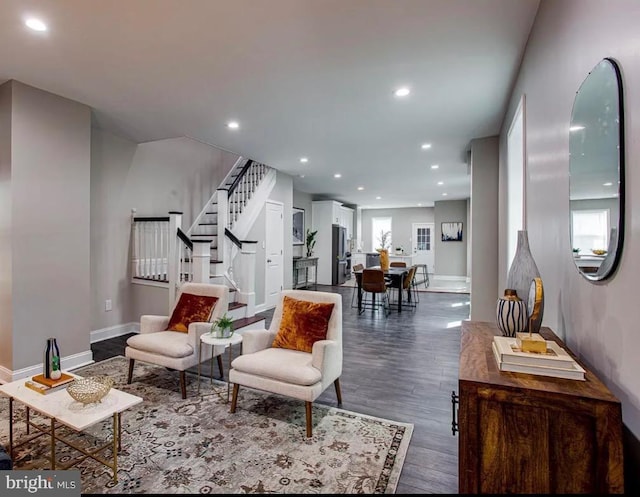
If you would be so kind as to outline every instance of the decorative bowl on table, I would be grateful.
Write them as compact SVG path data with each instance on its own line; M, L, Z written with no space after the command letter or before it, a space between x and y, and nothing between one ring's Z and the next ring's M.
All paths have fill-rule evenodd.
M600 249L592 249L592 252L593 254L601 256L606 254L606 250Z
M114 380L107 376L101 375L103 376L94 376L83 378L78 378L67 387L67 391L73 399L85 405L91 403L100 402L109 392L113 386Z

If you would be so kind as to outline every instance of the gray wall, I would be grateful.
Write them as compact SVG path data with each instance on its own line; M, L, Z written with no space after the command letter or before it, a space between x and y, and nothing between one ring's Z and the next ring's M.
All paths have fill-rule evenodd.
M90 179L91 113L89 107L32 87L13 81L11 172L12 217L11 222L13 288L13 354L12 369L16 370L42 362L42 355L47 337L57 337L62 357L89 351L90 309Z
M392 240L393 244L392 248L399 246L403 247L407 253L411 251L412 223L430 223L434 222L434 207L417 207L415 208L379 209L362 209L362 240L363 252L374 252L376 247L372 247L372 218L377 217L392 217ZM356 229L355 219L354 221L354 234Z
M12 225L11 166L11 130L12 88L11 81L0 86L0 317L0 344L0 366L12 370L13 358L12 350L13 336L12 283L12 238L11 233Z
M125 197L128 179L136 150L138 144L97 129L92 129L91 166L91 329L95 330L140 320L133 313L133 306L130 264L131 213ZM112 299L113 311L105 311L105 299Z
M469 237L469 224L467 216L467 199L462 200L436 201L434 207L435 231L435 273L438 275L449 276L467 276L467 248ZM441 239L442 232L441 227L441 222L463 222L463 237L462 242L452 242L454 241L443 242Z
M471 141L471 203L469 229L467 230L473 270L471 282L471 319L479 321L491 321L495 320L496 302L499 293L498 276L498 204L499 136L495 136Z
M135 207L137 216L166 216L169 211L183 211L182 227L186 231L211 197L239 156L187 138L177 138L136 144L95 127L92 131L91 180L91 248L92 286L91 321L92 331L139 320L140 315L150 313L150 308L163 308L163 314L168 312L168 294L164 301L158 296L163 293L157 289L147 286L133 289L130 284L130 259L131 209ZM105 299L112 299L113 311L105 311Z
M640 59L638 55L638 24L640 5L636 0L616 1L582 0L548 1L542 0L517 80L511 96L500 137L501 157L501 225L506 219L505 198L506 134L521 95L526 93L527 199L527 225L531 250L542 277L545 294L543 323L561 336L575 353L595 370L622 402L623 421L636 438L640 435L640 363L637 359L640 343L637 314L631 311L637 308L638 271L637 261L640 257L640 177L637 166L640 161L640 141L634 138L640 134ZM589 282L579 274L573 262L569 237L569 125L575 93L588 73L603 57L614 57L621 66L625 96L626 152L626 222L623 252L619 269L612 279L601 284ZM501 231L501 281L506 281L506 235Z

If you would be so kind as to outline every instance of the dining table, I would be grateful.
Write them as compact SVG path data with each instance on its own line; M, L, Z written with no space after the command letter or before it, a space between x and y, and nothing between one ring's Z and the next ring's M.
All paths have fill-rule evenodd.
M390 267L382 271L385 277L390 282L389 286L397 289L398 292L397 307L398 312L402 312L402 294L404 278L408 275L409 267ZM362 274L363 270L356 270L358 271L353 271L357 285L357 292L358 312L362 311L362 300L363 296L362 287ZM372 266L365 269L375 269L382 270L381 266Z

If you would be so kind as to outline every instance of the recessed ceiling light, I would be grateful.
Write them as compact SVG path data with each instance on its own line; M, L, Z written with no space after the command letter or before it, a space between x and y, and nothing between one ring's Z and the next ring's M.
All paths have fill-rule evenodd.
M569 129L571 132L576 131L582 130L585 129L585 126L579 125L573 125L575 126L571 126Z
M304 174L300 174L299 177L300 178L305 178L305 175Z
M429 143L425 143L421 145L421 148L424 149L430 149L432 145Z
M383 198L380 196L376 196L376 200L380 200Z
M407 87L401 87L397 89L396 89L394 93L395 96L398 97L405 97L409 95L410 93L410 89Z
M602 186L611 186L614 184L611 182L607 182L602 184L604 185Z
M442 193L442 196L446 196L449 194L445 193Z
M334 178L341 178L342 175L340 173L336 173L335 175L334 173Z
M439 181L438 183L437 181L437 185L441 185L440 186L444 184L444 182L443 181Z
M433 165L431 165L431 169L438 169L439 167L439 165L435 164Z
M30 18L25 21L25 25L31 29L35 31L44 32L42 31L47 31L47 27L45 23L42 21L38 19L34 18Z
M238 129L239 127L239 123L235 121L231 121L227 123L227 127L231 129Z
M364 190L364 187L362 186L360 186L356 188L358 189L356 190L360 191Z
M302 157L301 159L300 157L300 162L302 163L306 163L308 162L308 158L306 157Z

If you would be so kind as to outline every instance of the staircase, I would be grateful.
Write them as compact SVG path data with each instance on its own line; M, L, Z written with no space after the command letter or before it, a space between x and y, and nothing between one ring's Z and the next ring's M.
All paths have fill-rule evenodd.
M275 170L252 160L240 158L190 227L185 233L181 228L181 214L173 212L167 217L133 218L134 240L133 270L134 280L153 281L155 285L168 286L170 303L174 302L177 288L185 281L195 281L225 284L230 288L228 315L234 319L234 331L252 328L265 318L255 318L255 253L256 241L245 240L275 184Z

